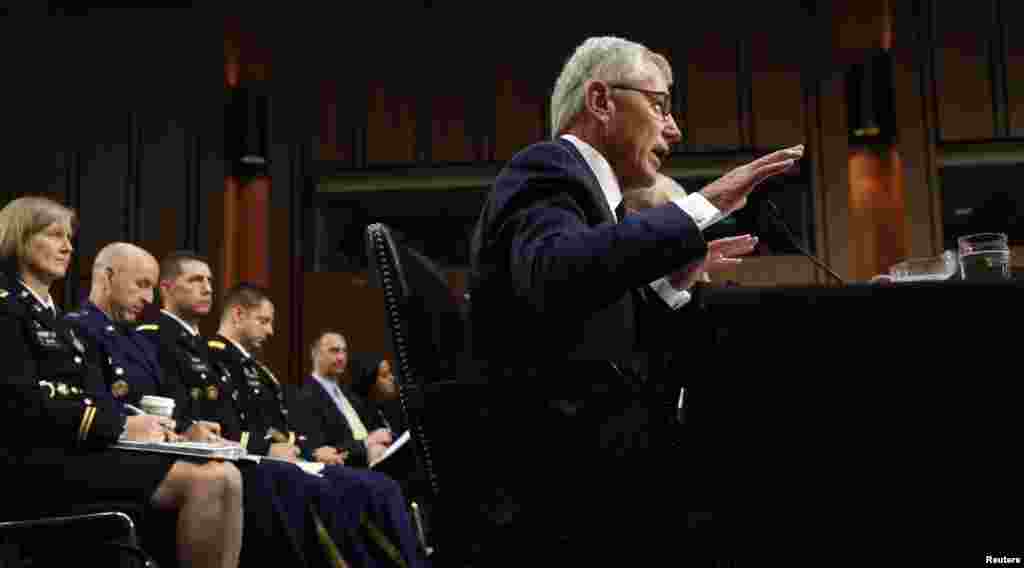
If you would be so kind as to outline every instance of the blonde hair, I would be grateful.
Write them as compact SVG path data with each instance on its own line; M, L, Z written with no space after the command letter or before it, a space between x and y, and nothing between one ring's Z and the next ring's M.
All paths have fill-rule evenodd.
M77 216L73 210L46 197L28 196L16 199L7 204L0 212L0 259L7 260L26 258L28 240L54 223L63 223L73 233L77 226Z
M640 77L645 72L644 63L653 63L664 76L668 84L672 83L671 66L665 57L648 49L644 45L617 37L591 37L578 46L566 63L555 83L550 102L550 127L552 139L566 129L573 118L583 111L585 94L583 87L588 79L598 79L609 82L617 82Z
M674 198L684 198L687 194L686 190L672 178L659 173L654 184L647 187L628 190L623 193L624 204L626 208L638 211L666 204Z

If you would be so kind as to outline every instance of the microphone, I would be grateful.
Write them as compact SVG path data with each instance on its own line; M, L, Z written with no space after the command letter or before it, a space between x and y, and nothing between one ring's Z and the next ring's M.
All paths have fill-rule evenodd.
M823 270L842 285L847 284L839 275L826 265L801 247L785 222L782 218L777 206L770 200L764 198L763 202L767 207L767 209L774 222L782 228L790 242L801 254L811 260L815 265Z

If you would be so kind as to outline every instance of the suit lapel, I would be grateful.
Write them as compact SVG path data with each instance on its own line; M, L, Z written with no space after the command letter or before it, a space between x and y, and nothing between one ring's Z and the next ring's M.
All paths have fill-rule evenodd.
M577 161L579 167L585 174L580 178L587 190L592 200L596 205L601 217L598 223L608 222L615 223L615 218L614 214L610 208L606 198L596 176L585 159L573 143L562 138L558 138L558 143L567 149Z

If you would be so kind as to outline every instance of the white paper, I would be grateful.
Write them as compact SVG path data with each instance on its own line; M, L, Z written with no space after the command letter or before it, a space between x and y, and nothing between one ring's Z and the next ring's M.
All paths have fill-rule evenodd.
M376 460L369 464L370 469L392 455L409 441L410 437L410 432L407 430L389 445L383 454Z

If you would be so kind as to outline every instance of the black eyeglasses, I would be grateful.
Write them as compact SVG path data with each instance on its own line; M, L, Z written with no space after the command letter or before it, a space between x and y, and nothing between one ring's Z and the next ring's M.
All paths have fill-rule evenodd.
M665 91L658 91L650 90L619 84L610 84L609 86L614 89L633 91L641 93L647 96L650 101L654 111L664 120L668 120L671 116L671 96L669 92Z

